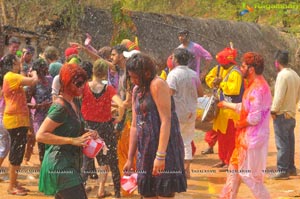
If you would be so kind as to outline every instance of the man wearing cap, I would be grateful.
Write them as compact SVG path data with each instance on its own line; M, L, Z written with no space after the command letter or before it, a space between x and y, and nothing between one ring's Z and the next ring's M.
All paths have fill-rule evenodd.
M138 45L137 38L136 36L136 41L134 41L134 42L128 39L124 39L121 41L121 45L123 45L130 51L136 50L138 51L140 50Z
M72 64L80 64L81 61L78 54L79 54L77 47L70 47L66 49L65 52L65 58L67 63Z
M188 30L183 30L179 32L178 33L178 38L181 44L177 47L180 48L185 48L193 55L190 60L188 64L189 67L194 70L201 79L203 81L206 74L210 64L212 58L211 54L200 45L200 44L190 41L190 37L189 32ZM205 59L205 66L203 70L201 69L200 68L200 62L202 58Z
M205 81L210 88L217 88L220 101L224 100L228 102L238 103L241 102L244 89L243 80L242 75L239 69L236 65L235 59L237 55L236 49L226 48L218 53L216 57L217 61L220 64L216 66L207 74ZM229 161L235 146L235 135L236 129L233 122L239 119L239 115L232 110L228 109L221 109L216 117L213 122L213 130L217 132L218 142L218 151L219 157L221 161L213 166L219 168L223 167L226 168L228 167Z

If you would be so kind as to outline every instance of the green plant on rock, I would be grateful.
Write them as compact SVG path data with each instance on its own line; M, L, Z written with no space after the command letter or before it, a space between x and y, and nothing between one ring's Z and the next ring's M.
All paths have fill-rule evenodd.
M124 39L132 39L134 36L133 32L137 31L136 30L135 26L131 19L130 14L130 12L129 12L124 9L123 8L123 2L121 1L114 1L114 2L112 6L111 11L113 17L114 27L112 39L112 45L114 45L118 44Z

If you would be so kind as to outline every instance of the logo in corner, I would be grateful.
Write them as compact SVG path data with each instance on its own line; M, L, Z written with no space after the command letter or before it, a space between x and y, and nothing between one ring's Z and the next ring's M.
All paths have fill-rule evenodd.
M253 12L254 10L254 9L245 3L244 2L242 8L243 6L243 10L240 12L239 13L240 16L244 16L246 14L250 12Z

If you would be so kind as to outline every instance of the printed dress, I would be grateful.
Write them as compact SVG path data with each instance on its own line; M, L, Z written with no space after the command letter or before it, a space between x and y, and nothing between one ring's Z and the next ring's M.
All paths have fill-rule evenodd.
M187 185L184 167L184 149L177 116L175 112L175 105L172 97L171 112L172 110L171 125L171 129L169 141L166 152L167 154L165 162L165 171L161 174L157 176L152 176L153 164L155 159L158 146L161 122L157 108L153 99L149 91L142 96L141 98L138 92L135 96L136 125L137 133L137 144L138 150L137 161L138 183L138 189L140 194L146 196L154 193L157 195L163 195L178 192L185 192Z

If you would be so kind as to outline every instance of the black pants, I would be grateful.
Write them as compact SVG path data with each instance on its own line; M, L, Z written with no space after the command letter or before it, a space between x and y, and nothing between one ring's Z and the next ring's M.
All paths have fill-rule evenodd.
M45 144L43 143L39 143L38 141L38 145L39 159L41 164L43 161L44 156L45 152Z
M82 184L69 188L62 190L55 194L55 199L88 199L88 198L85 191L83 184Z
M94 158L90 158L83 154L83 163L81 175L84 181L87 181L88 180L88 176L92 174L97 174L97 171L96 171Z
M27 141L27 135L28 127L18 127L20 128L8 129L7 129L9 133L11 139L11 143L9 156L9 160L10 164L16 166L20 166L23 160L26 145Z
M117 138L115 133L114 132L113 122L101 122L103 123L96 122L86 121L88 129L89 128L97 131L99 135L104 141L109 150L108 150L106 155L103 154L103 150L101 150L97 156L96 156L98 164L102 166L107 165L109 165L110 169L112 173L112 177L114 185L114 188L115 194L119 194L121 189L120 182L120 172L118 166L117 145Z

